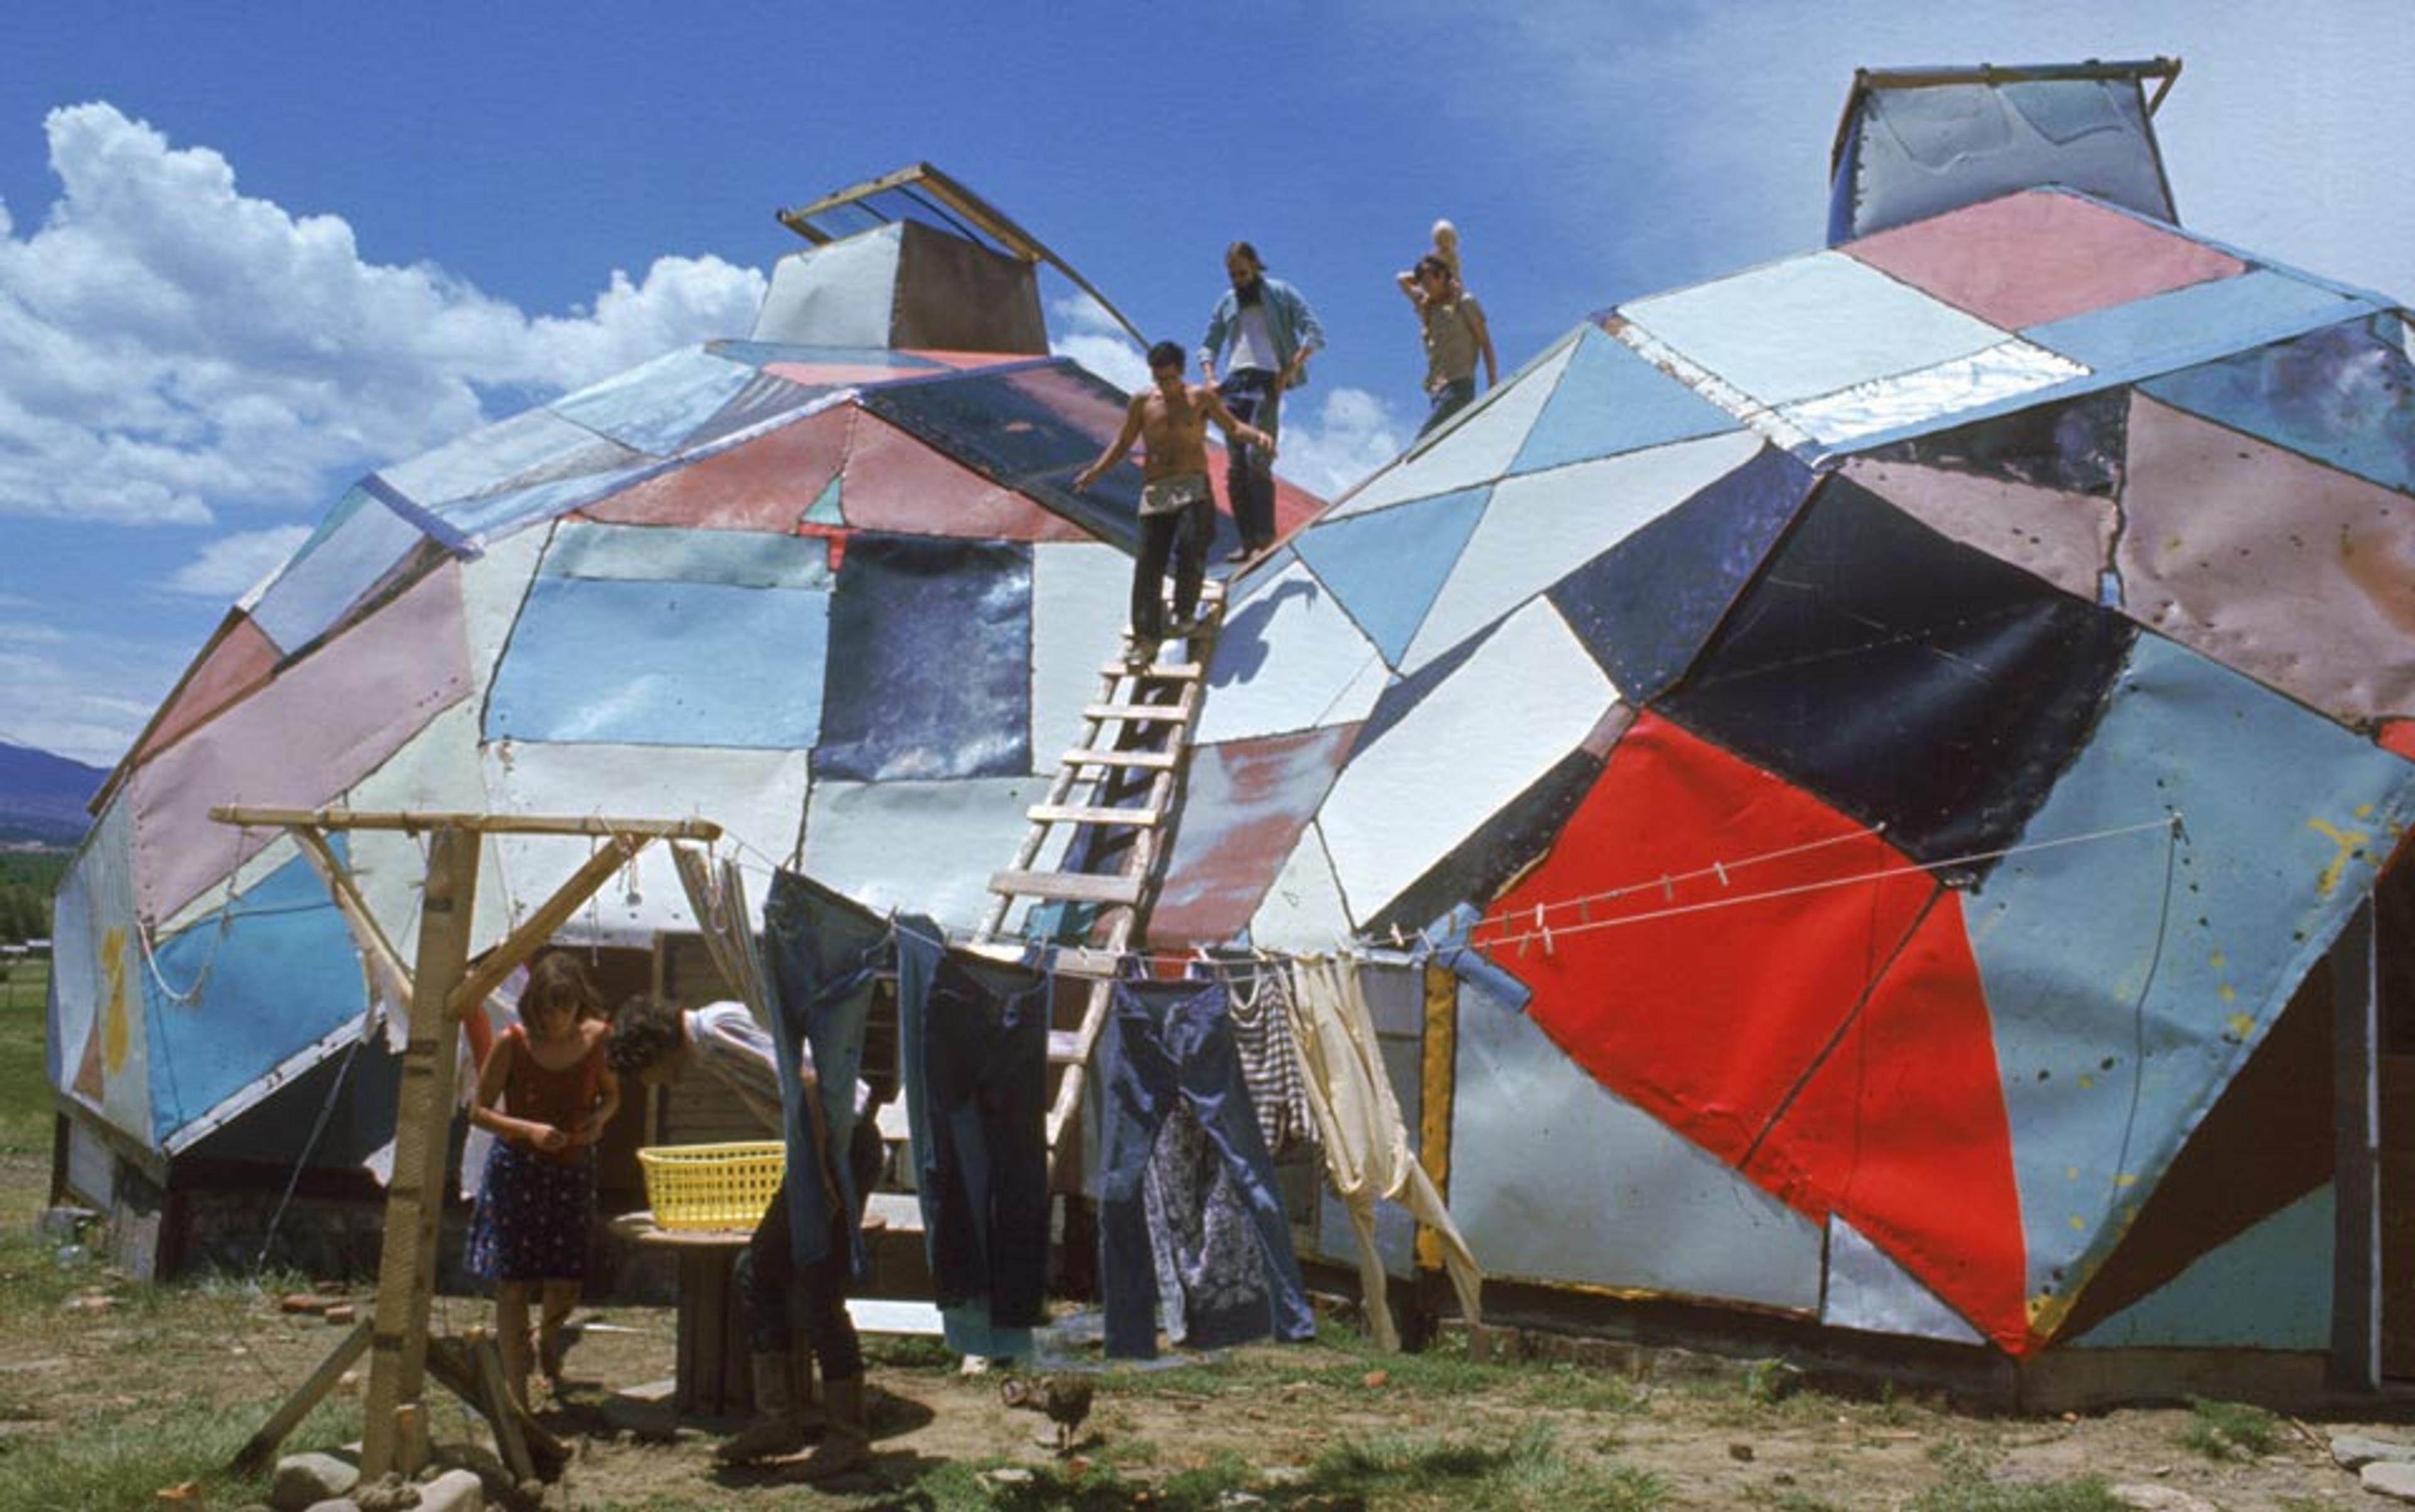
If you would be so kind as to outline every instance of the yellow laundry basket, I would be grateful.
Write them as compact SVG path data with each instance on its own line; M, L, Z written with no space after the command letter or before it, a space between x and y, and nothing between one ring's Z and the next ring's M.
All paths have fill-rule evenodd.
M663 1230L752 1230L780 1188L785 1167L785 1145L775 1141L641 1147L638 1152L654 1223Z

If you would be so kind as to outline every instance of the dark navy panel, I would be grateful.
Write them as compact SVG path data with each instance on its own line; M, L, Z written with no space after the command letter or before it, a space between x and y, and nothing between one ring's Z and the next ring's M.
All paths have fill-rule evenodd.
M1369 935L1380 937L1395 927L1413 932L1435 921L1462 903L1485 904L1507 882L1545 853L1603 770L1604 758L1582 750L1569 753L1522 793L1485 820L1470 836L1361 925Z
M2385 316L2342 323L2140 384L2148 394L2169 404L2401 491L2415 492L2415 367L2399 343L2374 330L2377 325L2397 328L2396 317Z
M2111 498L2119 496L2128 408L2126 391L2113 389L2065 401L2040 405L1871 450L1864 455L1873 460L1944 469L2068 493Z
M812 761L815 776L872 780L1019 776L1030 771L1029 725L1032 563L1028 545L859 532L850 537L832 601L820 738Z
M1685 671L1812 486L1809 469L1783 452L1767 449L1563 579L1548 595L1630 704L1639 705L1658 695Z
M1889 842L1928 862L2010 845L2090 732L2136 630L2122 618L2056 591L2029 575L1928 530L1848 480L1833 477L1822 485L1790 533L1694 666L1658 704L1673 718L1883 831Z
M1067 359L1045 364L867 390L859 403L1000 485L1016 489L1127 551L1137 546L1138 469L1118 467L1079 494L1071 490L1072 476L1097 457L1121 427L1128 397ZM1220 516L1220 548L1228 546L1229 527Z

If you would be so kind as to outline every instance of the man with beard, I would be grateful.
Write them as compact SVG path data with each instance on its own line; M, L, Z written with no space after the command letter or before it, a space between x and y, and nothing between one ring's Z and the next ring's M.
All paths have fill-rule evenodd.
M1279 430L1279 401L1283 391L1305 382L1305 359L1324 345L1324 333L1306 301L1294 287L1268 276L1256 249L1247 241L1236 241L1226 249L1225 263L1231 285L1215 307L1198 353L1202 373L1238 418L1273 435ZM1231 560L1244 561L1271 546L1276 531L1270 447L1235 446L1227 456L1227 493L1242 542ZM1216 369L1230 345L1230 353L1221 383Z

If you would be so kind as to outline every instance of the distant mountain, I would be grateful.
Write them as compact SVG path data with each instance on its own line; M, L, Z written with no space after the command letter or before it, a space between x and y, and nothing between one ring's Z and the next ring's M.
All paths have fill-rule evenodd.
M81 842L90 823L84 805L109 775L105 770L61 757L43 751L0 742L0 843L30 841L68 846Z

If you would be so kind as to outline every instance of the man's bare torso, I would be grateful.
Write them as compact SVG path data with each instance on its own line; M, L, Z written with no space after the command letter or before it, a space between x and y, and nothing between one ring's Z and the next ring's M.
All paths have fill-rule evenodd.
M1185 382L1178 398L1170 400L1161 389L1152 386L1132 400L1140 416L1145 452L1144 478L1150 480L1206 472L1208 468L1205 435L1209 417L1208 391Z

